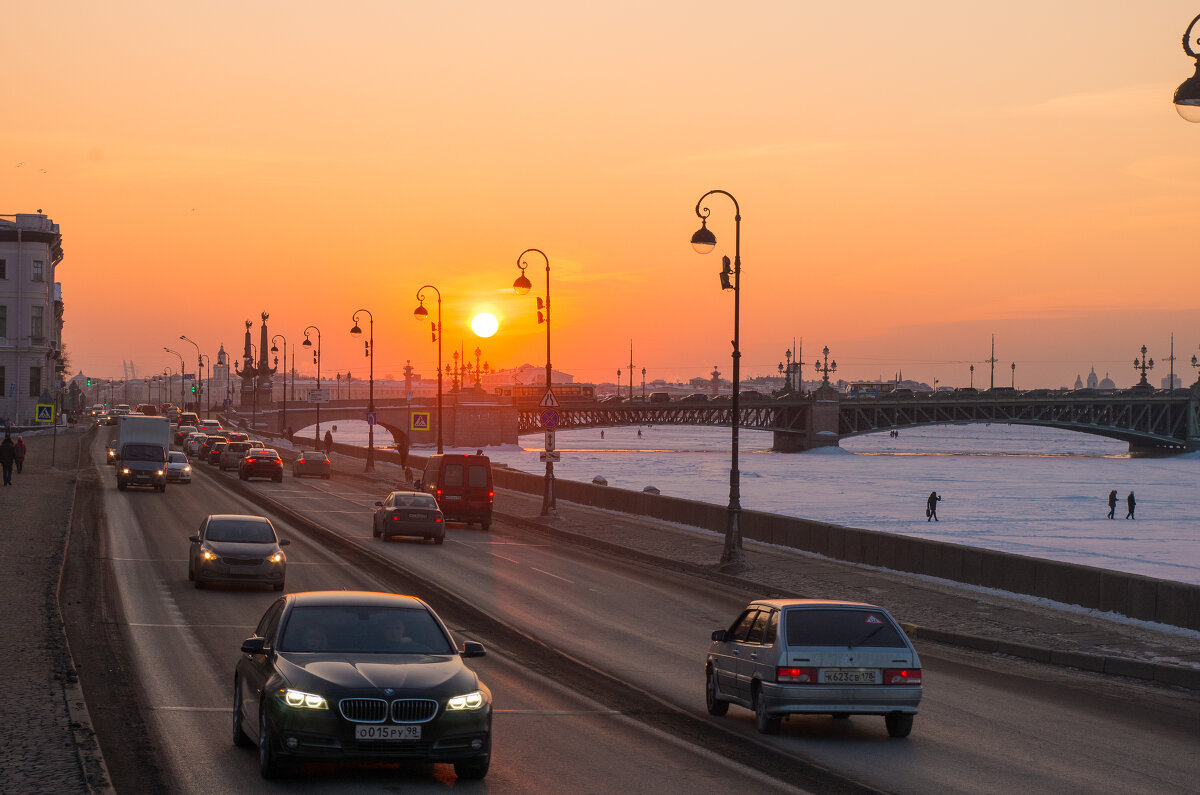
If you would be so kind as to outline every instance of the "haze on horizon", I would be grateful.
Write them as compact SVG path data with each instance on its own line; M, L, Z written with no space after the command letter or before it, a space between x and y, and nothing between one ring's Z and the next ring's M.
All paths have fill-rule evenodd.
M774 374L793 338L803 338L805 367L826 344L844 379L904 377L944 385L986 384L990 334L996 334L997 385L1007 385L1015 361L1017 387L1063 387L1093 368L1125 387L1137 379L1131 363L1143 343L1157 362L1151 383L1167 376L1170 334L1184 384L1196 380L1189 358L1200 351L1200 302L1190 289L1190 239L1196 227L1200 129L1174 113L1171 92L1194 68L1179 44L1196 4L1014 0L1001 7L937 0L882 6L794 2L610 2L594 8L546 2L433 4L309 2L165 4L126 2L25 4L7 10L9 113L0 129L0 213L45 211L63 230L64 337L74 372L113 377L127 359L149 374L179 362L164 351L188 334L214 359L219 344L239 357L245 320L270 312L269 328L298 349L307 325L322 329L322 374L368 371L360 337L349 335L355 309L375 313L376 375L400 375L406 362L432 377L437 357L427 326L413 320L417 288L432 283L442 291L446 350L479 348L493 368L545 363L545 335L535 318L534 297L545 293L544 262L529 256L530 295L513 294L517 254L534 246L550 256L554 366L586 381L614 381L633 341L636 368L668 381L730 371L732 294L719 289L720 256L734 253L733 205L710 198L717 251L702 258L689 247L699 195L715 187L734 193L742 206L742 362L746 376ZM482 340L467 325L480 310L497 315L500 331ZM297 352L297 368L312 373L311 358Z

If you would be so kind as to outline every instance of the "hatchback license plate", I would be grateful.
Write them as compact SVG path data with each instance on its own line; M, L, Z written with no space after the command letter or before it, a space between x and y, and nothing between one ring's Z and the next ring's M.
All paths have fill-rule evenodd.
M879 673L877 669L822 669L821 674L821 682L833 684L877 684L879 680Z
M356 725L355 730L355 736L357 740L374 740L397 741L420 740L422 733L420 725Z

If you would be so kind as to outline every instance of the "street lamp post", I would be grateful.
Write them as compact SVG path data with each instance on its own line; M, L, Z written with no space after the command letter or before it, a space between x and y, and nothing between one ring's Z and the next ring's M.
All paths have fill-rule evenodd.
M180 340L186 341L192 344L196 347L198 365L197 376L197 389L196 409L199 413L200 403L200 397L204 394L203 373L203 361L199 345L195 342L184 335L180 335ZM207 410L205 414L210 414Z
M211 358L206 354L202 354L201 357L202 372L207 372L209 377L203 380L204 383L208 383L211 387ZM199 407L199 402L200 395L203 395L206 409L206 414L211 415L211 404L209 394L211 393L202 384L197 399L197 407Z
M418 289L416 296L420 304L414 311L414 318L419 321L424 321L428 316L428 310L424 308L422 292L426 289L433 290L437 297L437 320L431 330L432 341L437 342L438 359L437 370L437 450L439 454L443 454L443 389L442 356L442 341L443 333L441 308L442 300L440 292L435 286L427 284ZM457 351L454 358L457 364Z
M1200 122L1200 54L1191 47L1191 40L1192 30L1200 19L1200 15L1196 16L1188 26L1182 38L1182 45L1186 54L1196 60L1196 72L1176 89L1173 99L1176 110L1182 118L1190 122Z
M289 427L286 420L287 404L287 341L285 336L281 334L274 334L271 340L272 344L271 353L279 354L279 349L275 341L282 338L284 345L283 350L284 372L282 421L282 425L285 430ZM274 360L277 370L279 363L279 359L277 355Z
M310 329L316 331L317 339L316 347L314 351L314 362L317 366L317 376L316 387L319 391L321 387L320 365L321 355L321 334L319 328L314 325L310 325L304 329L305 341L301 344L306 347L313 347L309 334ZM321 440L320 433L320 401L316 401L316 421L315 440L319 446Z
M716 236L707 228L706 221L710 214L709 208L700 206L707 197L714 194L726 195L733 203L735 211L735 253L732 270L728 257L723 257L723 265L720 277L722 289L732 289L734 293L734 325L732 345L733 387L731 403L731 424L732 428L730 486L725 543L720 562L720 569L729 572L743 571L752 568L744 556L740 524L740 476L738 468L738 442L740 375L740 226L741 219L739 203L733 195L723 190L712 190L702 195L696 205L695 214L702 219L702 227L692 235L691 244L695 251L702 254L710 253L716 246Z
M1140 370L1141 374L1139 382L1136 386L1146 389L1152 388L1147 379L1147 371L1155 366L1153 358L1147 359L1148 348L1144 345L1140 348L1141 356L1140 363L1137 357L1134 358L1133 366L1135 370Z
M355 312L352 318L354 325L350 331L351 334L362 335L362 330L358 324L358 312L366 313L369 318L369 334L368 339L364 341L365 345L365 354L369 359L369 391L368 414L370 414L368 447L364 472L375 472L374 457L374 438L373 433L376 408L373 399L373 356L374 352L373 335L373 314L364 308ZM347 393L349 398L349 373L347 373Z
M971 363L970 368L970 387L973 388L973 374L976 367Z
M181 375L180 392L180 410L184 411L183 382L184 362L182 354L175 351L164 346L164 351L179 357L180 361L180 371Z
M525 295L532 289L532 284L524 272L528 266L524 260L525 254L536 253L542 256L545 261L546 279L546 288L545 299L537 298L537 306L539 310L537 316L539 324L544 322L546 326L546 389L548 395L552 390L551 339L550 310L550 263L547 255L539 249L531 248L521 252L517 259L517 263L520 273L512 285L516 294ZM543 500L541 515L558 517L554 486L554 472L550 452L547 450Z
M1012 375L1012 379L1009 387L1015 390L1015 368L1016 366L1014 361L1011 365Z

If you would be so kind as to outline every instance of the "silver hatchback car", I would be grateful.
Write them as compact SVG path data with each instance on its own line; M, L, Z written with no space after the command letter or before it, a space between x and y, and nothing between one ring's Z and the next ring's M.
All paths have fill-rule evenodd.
M706 704L710 715L725 715L731 702L754 711L758 731L771 735L779 731L781 720L793 714L826 714L841 718L853 715L883 715L889 736L908 737L922 696L921 665L916 650L892 616L884 608L864 603L802 599L758 600L747 606L728 629L714 630L706 664Z

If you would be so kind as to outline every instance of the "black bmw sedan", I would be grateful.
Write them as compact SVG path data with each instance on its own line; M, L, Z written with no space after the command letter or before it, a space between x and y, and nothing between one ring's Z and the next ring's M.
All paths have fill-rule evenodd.
M285 773L292 763L305 760L358 762L419 761L452 763L459 778L482 779L489 769L492 714L492 694L462 659L486 654L482 644L468 641L460 649L434 611L420 598L377 592L330 591L294 593L280 598L265 612L252 637L243 642L234 680L232 738L239 747L257 744L261 776L271 779Z

